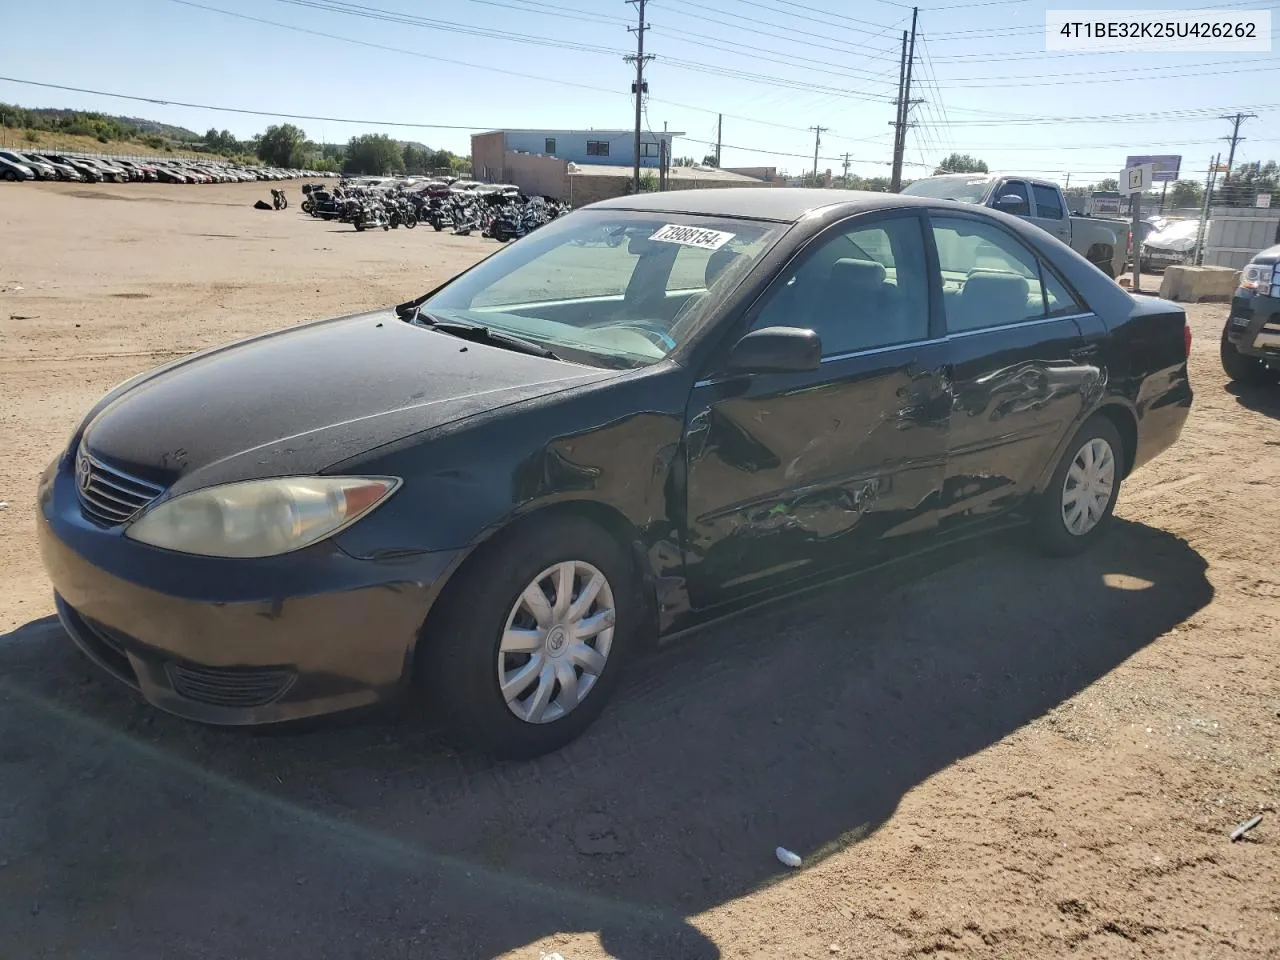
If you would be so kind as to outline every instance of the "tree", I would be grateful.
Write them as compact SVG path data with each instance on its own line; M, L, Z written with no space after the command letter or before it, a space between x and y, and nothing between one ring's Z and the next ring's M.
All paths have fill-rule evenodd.
M306 142L305 132L292 124L272 125L256 140L256 155L263 161L273 166L282 167L293 167L302 165L304 146Z
M368 134L352 138L347 145L344 173L383 175L404 171L405 167L403 150L398 143L385 134Z
M671 166L678 167L692 167L696 165L697 161L692 156L685 156L683 157L677 157L671 161Z
M428 170L431 151L406 143L403 148L403 163L405 172L411 174L423 174Z
M703 157L702 165L713 168L718 167L718 162L716 157L714 154L710 154Z
M988 168L986 163L967 154L952 153L944 159L934 172L935 175L947 173L988 173Z
M1199 208L1203 202L1203 187L1194 181L1180 180L1173 183L1169 191L1168 205L1173 208Z
M1108 191L1113 192L1118 190L1118 180L1114 178L1104 178L1095 185L1095 190L1107 192Z
M1229 177L1220 177L1214 193L1213 202L1220 205L1254 207L1259 194L1273 194L1277 192L1280 170L1274 160L1265 163L1257 162L1242 164L1232 171Z

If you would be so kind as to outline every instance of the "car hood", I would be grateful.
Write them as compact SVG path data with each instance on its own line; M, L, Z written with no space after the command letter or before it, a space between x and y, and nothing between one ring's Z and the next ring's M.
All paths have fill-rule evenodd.
M469 342L402 321L390 310L314 323L200 353L134 378L107 396L91 414L81 440L89 453L117 468L180 493L208 485L258 477L310 474L383 444L479 413L613 376L617 373Z

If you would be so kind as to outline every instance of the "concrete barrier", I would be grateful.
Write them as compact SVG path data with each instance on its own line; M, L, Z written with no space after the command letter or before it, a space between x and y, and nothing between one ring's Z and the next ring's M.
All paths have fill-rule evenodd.
M1161 298L1182 302L1229 301L1238 284L1240 271L1229 267L1207 266L1169 266L1164 272L1159 294Z

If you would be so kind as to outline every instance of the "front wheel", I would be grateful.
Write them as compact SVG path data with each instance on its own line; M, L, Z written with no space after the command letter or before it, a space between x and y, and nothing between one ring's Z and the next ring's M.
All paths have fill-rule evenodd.
M1114 424L1104 416L1095 416L1083 425L1070 442L1045 491L1039 497L1033 513L1033 530L1037 544L1045 553L1055 556L1071 556L1086 550L1105 529L1112 516L1122 478L1124 458L1123 444Z
M1261 359L1241 353L1228 337L1227 331L1224 327L1220 347L1220 356L1222 367L1230 380L1253 386L1263 386L1276 379L1276 375L1268 369Z
M404 226L408 229L414 229L419 224L417 218L412 215L407 215L404 219Z
M15 171L9 170L5 170L2 176L4 180L14 182L18 180L18 177Z
M512 759L526 759L561 748L577 737L598 717L616 686L639 634L641 608L633 566L624 550L606 531L583 517L560 516L545 520L532 519L517 534L485 546L458 574L423 636L417 674L428 709L447 725L455 738L492 755Z
M361 232L365 229L365 225L363 221L357 220L353 224L357 232Z

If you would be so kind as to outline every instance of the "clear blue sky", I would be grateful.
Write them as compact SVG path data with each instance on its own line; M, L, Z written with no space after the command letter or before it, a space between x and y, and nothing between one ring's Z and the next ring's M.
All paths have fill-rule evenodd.
M470 132L501 127L630 128L634 118L629 89L634 72L620 57L634 49L635 6L616 0L190 0L220 13L172 0L0 0L0 23L5 23L0 74L13 78L198 104L282 112L275 118L126 100L0 81L0 100L31 106L74 107L157 119L202 131L214 125L246 138L273 122L296 122L313 139L340 143L359 133L381 132L468 154ZM981 157L992 167L1087 182L1116 174L1129 153L1183 154L1183 178L1201 179L1230 126L1216 115L1239 109L1259 115L1245 124L1237 162L1280 156L1280 94L1270 93L1280 61L1273 53L1046 54L1044 9L1089 6L1080 0L923 0L920 7L914 109L906 172L916 176L954 149ZM675 153L702 158L715 138L716 112L724 112L724 165L772 165L798 172L812 167L813 125L824 126L819 167L840 170L839 155L852 154L851 171L868 177L888 171L900 35L910 22L910 4L888 0L649 0L647 125L686 132ZM1128 9L1266 9L1262 3L1175 2L1122 4ZM378 121L466 127L459 129L379 126ZM282 114L312 114L352 121L292 119ZM296 29L243 20L252 16Z

